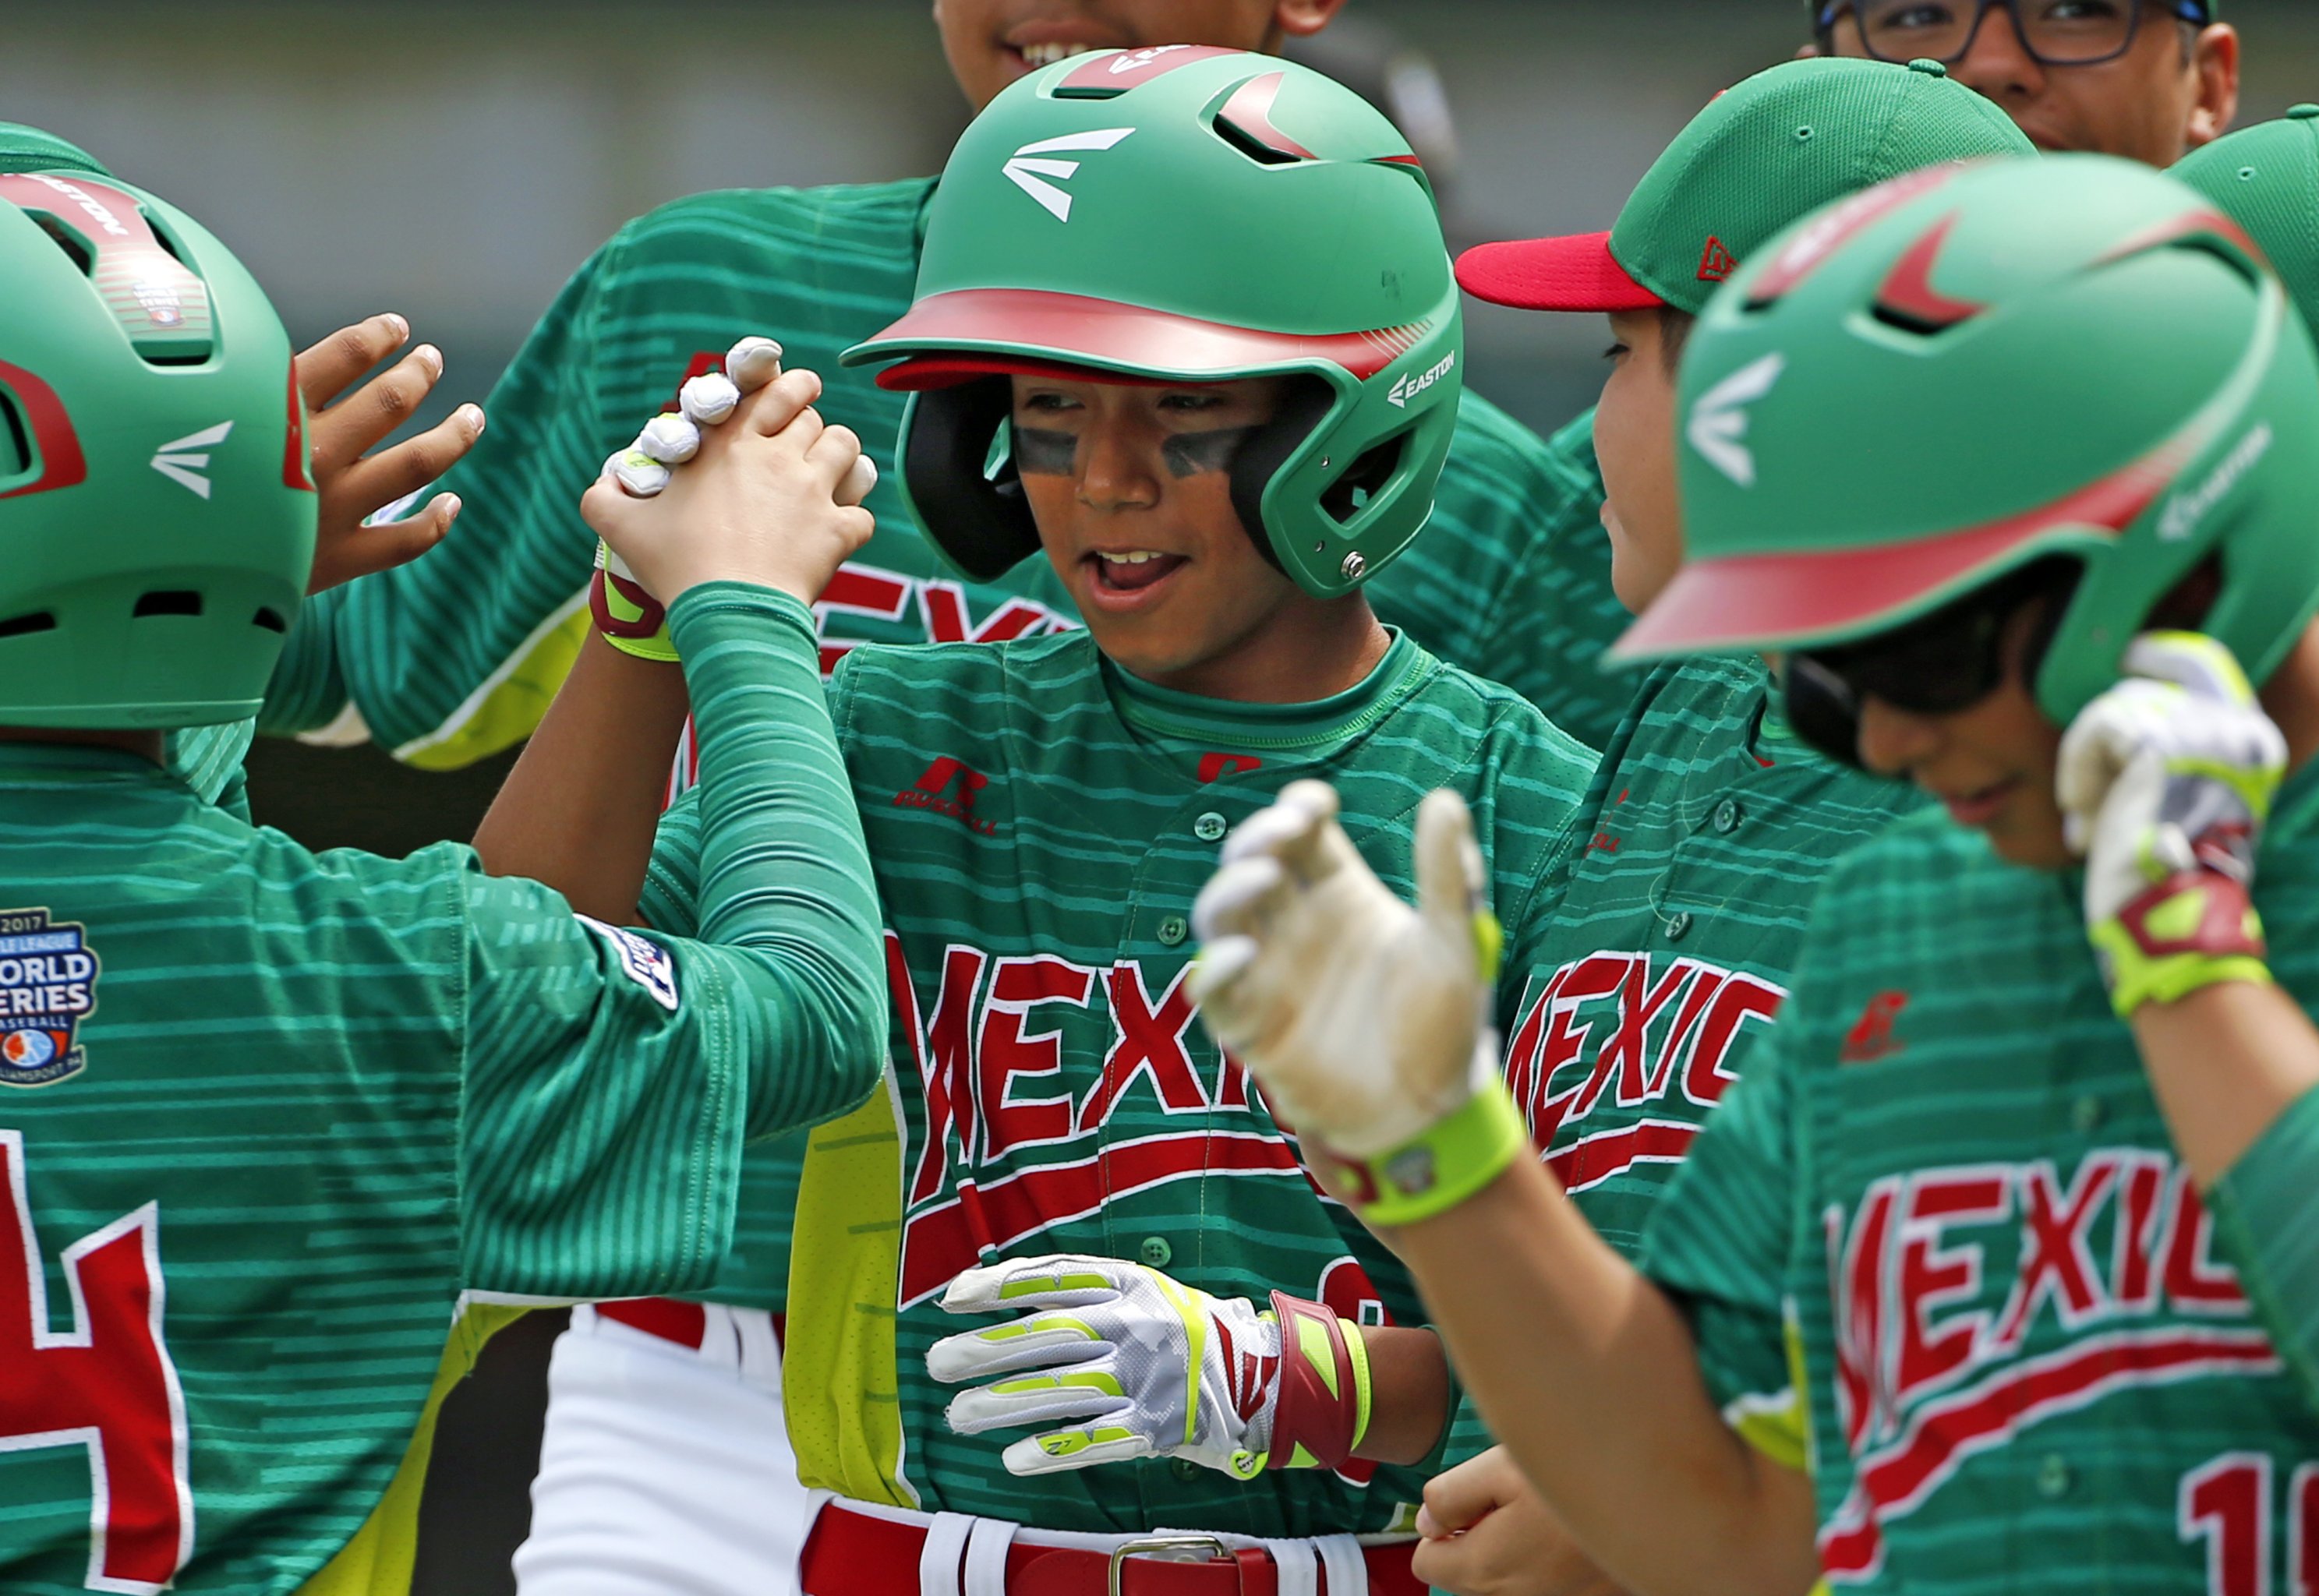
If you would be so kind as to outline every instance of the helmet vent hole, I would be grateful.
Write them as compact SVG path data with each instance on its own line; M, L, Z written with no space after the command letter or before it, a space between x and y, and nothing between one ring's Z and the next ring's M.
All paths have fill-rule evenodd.
M1218 136L1244 156L1260 164L1270 166L1298 165L1304 158L1286 150L1277 149L1261 141L1258 136L1219 115L1213 126Z
M1340 525L1348 524L1363 513L1389 482L1401 464L1406 434L1385 441L1364 453L1322 496L1322 508Z
M95 252L86 240L60 220L45 212L31 212L31 218L74 262L77 268L83 275L93 274Z
M150 591L137 600L132 611L133 619L158 616L202 616L203 608L201 594L192 590Z
M29 429L15 399L4 388L0 388L0 481L11 478L30 470L32 459Z
M18 616L0 621L0 639L48 632L56 629L57 623L51 613L44 611Z
M286 634L287 625L283 617L273 609L261 607L253 618L256 627L278 634Z

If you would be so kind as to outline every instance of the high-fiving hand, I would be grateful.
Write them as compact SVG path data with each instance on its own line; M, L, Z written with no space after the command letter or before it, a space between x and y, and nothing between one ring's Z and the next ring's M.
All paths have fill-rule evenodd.
M1526 1140L1498 1079L1497 1048L1488 1020L1502 935L1485 900L1482 861L1464 802L1447 790L1428 795L1414 829L1418 905L1405 905L1376 879L1337 823L1337 795L1322 782L1299 781L1235 832L1223 849L1223 867L1198 898L1194 921L1204 943L1193 985L1207 1028L1252 1070L1270 1100L1300 1132L1308 1159L1376 1224L1402 1223L1462 1199L1499 1173Z
M2125 658L2128 676L2080 712L2062 744L2057 788L2071 844L2086 857L2085 913L2118 1014L2129 1016L2145 1002L2171 1002L2202 987L2227 980L2269 980L2261 929L2251 900L2257 846L2287 760L2284 736L2262 711L2239 664L2220 643L2196 634L2161 632L2136 638Z
M484 429L483 411L465 403L436 427L383 451L369 452L425 400L443 374L443 356L433 345L422 345L388 370L348 393L356 378L408 340L409 324L399 315L382 314L338 330L296 356L295 376L305 405L311 473L318 491L320 521L309 594L416 559L442 539L461 508L456 496L440 492L406 518L373 520L373 516L392 514L464 457Z
M875 469L851 429L826 425L811 407L822 390L819 377L808 371L781 372L779 345L749 338L728 355L726 372L696 378L684 388L681 410L649 422L636 446L614 456L581 501L582 516L607 546L600 559L598 618L617 645L654 657L672 657L633 645L658 630L662 607L691 586L721 579L774 588L812 603L844 560L867 542L875 523L860 503L875 482Z

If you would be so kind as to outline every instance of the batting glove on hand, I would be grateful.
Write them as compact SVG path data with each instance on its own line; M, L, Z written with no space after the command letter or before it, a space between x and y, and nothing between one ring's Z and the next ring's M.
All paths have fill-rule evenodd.
M1011 1474L1031 1475L1151 1456L1181 1456L1245 1480L1266 1465L1279 1386L1280 1333L1275 1319L1244 1299L1216 1299L1146 1267L1096 1257L1057 1254L964 1271L949 1286L941 1306L954 1314L1033 1310L1014 1322L945 1338L928 1350L927 1365L934 1377L950 1384L1002 1377L958 1394L947 1409L952 1429L970 1435L1008 1427L1056 1426L1006 1447L1002 1459Z
M2287 764L2285 739L2260 707L2245 676L2224 645L2200 635L2161 632L2136 638L2125 657L2128 678L2101 695L2077 717L2062 744L2056 789L2071 847L2086 858L2085 908L2089 929L2118 1014L2128 1017L2146 1001L2171 1002L2204 986L2232 980L2269 981L2261 926L2250 900L2259 839Z
M1463 800L1445 790L1427 797L1414 833L1418 906L1405 905L1376 879L1336 822L1337 796L1323 783L1301 781L1236 831L1223 851L1223 867L1199 897L1194 919L1204 943L1192 986L1205 1023L1258 1078L1269 1101L1304 1136L1307 1153L1376 1223L1403 1223L1460 1201L1493 1177L1526 1140L1498 1079L1496 1040L1486 1022L1502 935L1485 905L1481 859Z
M737 342L724 358L724 370L690 378L680 392L678 410L661 413L647 422L632 446L608 459L605 470L630 497L650 499L664 491L677 469L699 454L702 427L722 425L736 413L742 398L781 376L782 347L770 338L752 336ZM665 611L617 555L600 541L590 598L592 617L610 645L637 657L672 663L678 657L665 628ZM859 459L836 497L839 503L850 506L864 501L878 478L874 463L865 455Z

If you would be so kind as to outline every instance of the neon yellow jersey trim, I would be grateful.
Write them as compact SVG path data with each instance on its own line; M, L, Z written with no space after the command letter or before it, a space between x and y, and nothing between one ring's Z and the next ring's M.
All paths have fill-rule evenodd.
M896 1327L901 1238L901 1144L896 1083L889 1069L883 1086L859 1108L810 1132L796 1207L782 1374L788 1426L802 1483L859 1501L915 1509L917 1497L902 1477L903 1437L897 1370Z
M435 731L393 749L395 759L419 769L439 771L459 769L513 746L536 730L573 664L593 622L585 590L536 630L512 659L496 672Z
M401 1465L382 1498L360 1529L321 1570L299 1588L301 1596L408 1596L411 1586L417 1546L420 1501L441 1405L450 1393L473 1369L487 1340L531 1310L518 1306L491 1303L468 1303L455 1320L420 1418Z

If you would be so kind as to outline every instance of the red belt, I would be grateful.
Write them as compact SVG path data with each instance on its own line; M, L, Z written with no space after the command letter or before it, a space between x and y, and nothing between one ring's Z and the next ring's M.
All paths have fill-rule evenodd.
M609 1302L595 1304L600 1316L698 1351L706 1339L706 1311L700 1303L660 1298L646 1298Z
M599 1316L697 1351L703 1348L707 1333L707 1312L702 1304L675 1299L646 1298L612 1301L593 1304ZM785 1340L785 1314L771 1315L776 1340Z
M1007 1550L1006 1596L1277 1596L1277 1573L1270 1555L1259 1548L1228 1551L1196 1534L1149 1537L1123 1557L1094 1551L1040 1546L1019 1537ZM857 1512L832 1501L821 1510L801 1558L802 1596L893 1596L920 1589L920 1557L928 1535L925 1526ZM1426 1596L1427 1588L1410 1572L1414 1543L1361 1547L1374 1596ZM1165 1546L1172 1555L1205 1547L1210 1556L1202 1562L1167 1561L1153 1554ZM1324 1570L1320 1576L1322 1596L1330 1596ZM1119 1582L1111 1583L1114 1563L1118 1564Z

